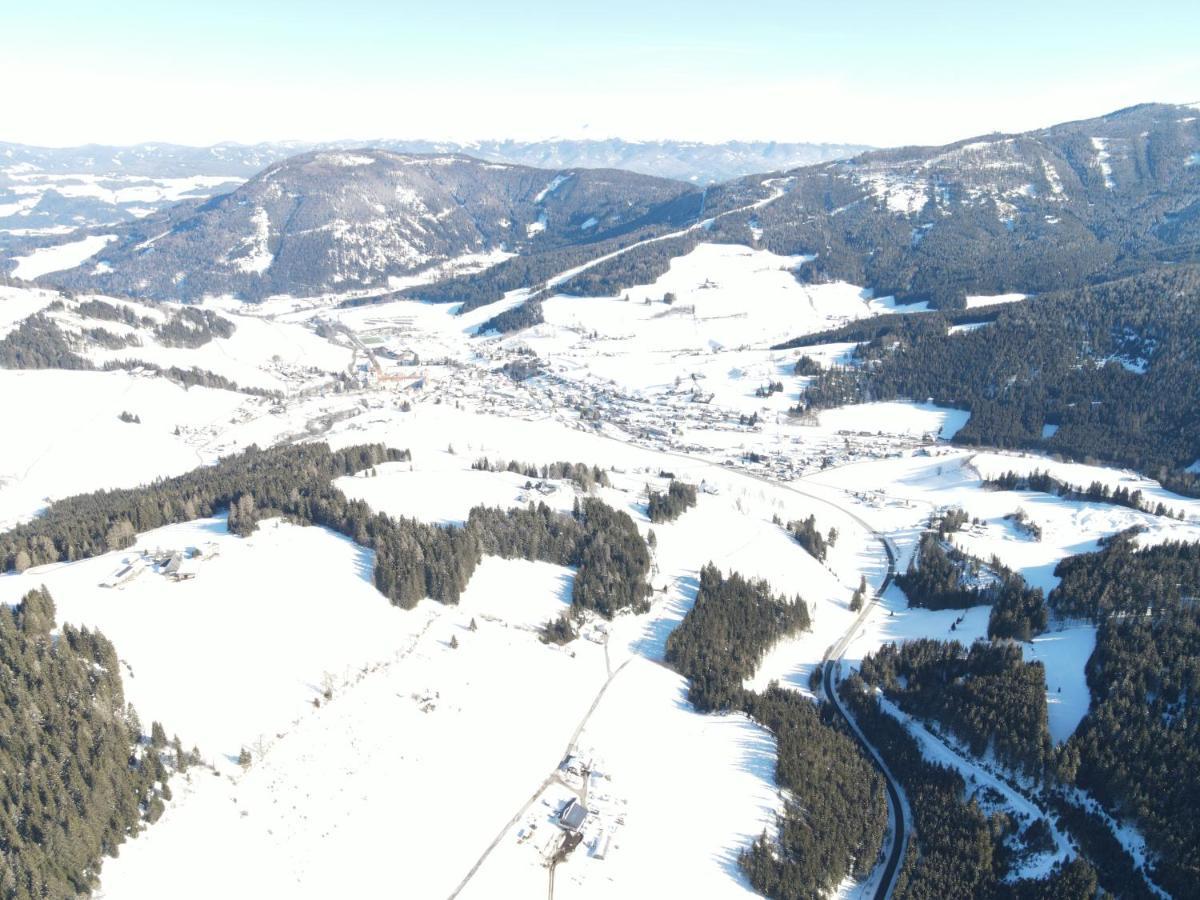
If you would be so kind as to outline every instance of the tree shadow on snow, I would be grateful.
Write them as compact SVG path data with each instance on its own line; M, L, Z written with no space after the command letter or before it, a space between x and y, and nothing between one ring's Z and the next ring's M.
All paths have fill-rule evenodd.
M642 634L633 646L634 652L651 660L661 661L665 656L665 645L670 634L682 621L695 602L699 587L699 579L691 574L677 578L673 590L667 591L667 599L660 601L656 617L647 624Z

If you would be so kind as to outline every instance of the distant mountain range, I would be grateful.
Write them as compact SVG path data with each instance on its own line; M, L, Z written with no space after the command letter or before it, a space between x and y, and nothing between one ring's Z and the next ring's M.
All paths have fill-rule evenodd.
M703 183L722 181L759 171L796 167L855 155L871 148L859 144L734 141L714 144L678 141L627 141L613 138L600 140L551 139L542 141L491 140L463 143L441 141L385 139L329 142L271 142L249 145L225 143L204 148L155 142L128 146L87 145L62 149L0 142L0 173L80 174L158 178L182 178L198 176L250 177L276 161L308 151L346 149L366 146L409 154L463 154L486 160L549 168L619 168L639 173Z
M800 276L813 280L843 279L907 301L924 300L941 307L961 306L967 294L1048 291L1130 274L1164 263L1193 260L1200 256L1200 124L1194 107L1150 104L1016 135L987 135L942 146L870 151L856 157L740 178L707 187L623 171L576 168L537 169L454 154L402 154L382 149L311 151L272 165L239 188L207 201L189 200L108 231L119 238L80 267L48 278L67 287L190 300L211 293L234 293L251 300L273 293L301 294L357 288L386 289L396 279L469 254L519 254L525 274L550 270L531 258L571 247L571 264L665 229L715 219L689 239L745 243L789 255L812 255ZM612 267L626 266L640 278L664 268L671 248L656 243L623 255ZM536 286L536 276L522 282L512 260L490 277L505 278L504 286ZM611 273L609 287L622 284L620 271Z
M368 146L404 154L464 154L488 161L556 169L613 168L704 185L770 169L788 168L850 156L868 149L859 145L758 142L711 144L672 141L636 142L613 140L484 141L465 144L447 142L388 140L324 143L280 142L249 145L232 144L198 147L153 143L125 147L96 145L67 148L50 148L0 142L0 250L16 236L53 233L84 226L131 222L185 199L201 199L227 192L272 164L301 153Z
M120 240L78 268L52 276L56 283L120 294L195 299L208 294L234 294L250 300L281 292L297 295L387 286L389 281L457 258L499 252L527 254L571 244L601 240L653 225L682 224L693 220L701 208L702 191L686 183L616 170L582 169L555 171L484 161L460 155L413 155L373 149L348 151L313 151L276 163L235 190L201 203L181 204L120 229Z

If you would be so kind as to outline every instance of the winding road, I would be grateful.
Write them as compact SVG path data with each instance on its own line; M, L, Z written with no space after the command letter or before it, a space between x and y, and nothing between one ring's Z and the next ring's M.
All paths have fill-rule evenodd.
M823 689L827 698L884 775L892 821L895 825L891 837L891 844L882 864L883 869L873 896L875 900L887 900L892 894L907 849L908 837L911 832L910 813L901 788L878 751L868 740L842 702L836 690L842 659L851 641L872 610L876 606L895 576L896 555L886 537L872 530L885 549L888 560L888 572L872 598L864 607L845 634L825 653L823 660Z

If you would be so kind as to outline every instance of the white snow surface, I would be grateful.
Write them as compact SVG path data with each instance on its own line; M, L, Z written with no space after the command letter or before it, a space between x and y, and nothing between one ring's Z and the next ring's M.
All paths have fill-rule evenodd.
M17 327L27 317L45 308L58 297L57 292L47 290L35 289L30 290L0 285L0 339L4 338L8 333Z
M12 272L15 277L27 280L32 280L47 274L76 267L97 253L109 243L116 239L116 235L93 235L75 241L39 249L26 256L12 258L16 265Z
M132 487L162 475L176 475L215 460L214 450L202 430L210 423L224 421L249 398L228 392L196 387L188 391L165 380L120 372L72 372L56 370L0 370L0 391L12 422L38 423L36 427L10 428L0 446L0 524L9 527L43 509L47 501L101 488ZM126 410L139 416L142 424L124 423L117 418ZM185 433L173 434L177 425Z
M555 191L572 176L573 173L557 174L533 199L533 204L539 204L543 202L547 196Z
M163 818L103 867L102 897L157 900L166 882L181 897L374 895L402 872L414 896L448 896L484 855L461 897L523 896L546 888L543 857L555 810L575 790L550 777L568 750L594 760L585 845L557 869L556 889L562 898L681 892L697 896L747 896L735 856L772 822L782 800L773 781L774 746L769 734L741 717L699 716L686 705L682 680L661 665L667 637L692 606L703 564L766 579L774 591L809 604L813 629L773 647L749 687L773 681L804 692L813 667L855 621L848 601L862 574L878 585L887 567L876 530L894 546L902 570L932 512L954 505L980 520L952 537L966 553L1000 560L1046 591L1059 561L1135 524L1147 528L1140 542L1200 538L1200 504L1133 473L1010 453L971 452L942 444L967 422L967 413L920 403L863 404L809 416L789 416L807 379L792 372L803 354L827 366L848 361L852 343L771 351L782 340L895 307L852 285L802 286L790 271L803 260L730 245L702 245L625 299L555 296L545 302L546 324L511 336L476 335L480 323L529 297L527 288L459 317L456 306L407 301L340 309L355 293L272 298L250 307L222 297L207 302L237 325L234 335L188 351L147 341L126 351L86 350L93 363L125 357L206 369L280 393L278 399L176 386L142 372L0 372L12 422L37 422L0 441L0 526L27 519L56 497L176 474L249 445L318 439L337 447L373 441L413 450L413 459L338 480L340 489L382 511L453 526L478 504L512 507L534 501L568 511L579 493L563 480L545 494L525 488L525 476L470 470L478 456L539 464L568 459L608 467L612 485L595 492L647 532L645 486L663 490L669 475L703 486L698 505L670 524L658 524L651 612L583 623L582 636L562 649L541 644L534 630L569 603L572 572L549 564L484 559L457 607L392 608L371 584L371 553L325 530L268 522L247 540L226 534L220 518L178 525L139 538L135 549L207 547L192 581L174 583L149 570L120 588L100 588L135 551L0 577L0 602L14 602L31 585L49 585L63 621L100 627L125 661L126 692L146 723L158 719L217 767L172 780L175 798ZM928 637L969 641L985 636L989 610L912 610L894 585L850 637L849 666L886 642ZM1057 623L1022 652L1046 665L1051 734L1060 742L1077 726L1089 703L1083 668L1095 638L1090 627ZM1035 467L1075 484L1121 484L1185 513L1186 521L1030 492L983 491L982 478ZM811 515L840 534L824 565L805 553L778 523ZM48 292L0 292L0 329L51 301ZM499 367L535 351L546 374L515 383ZM51 315L68 333L99 324L122 334L128 326L84 320L71 302ZM1007 518L1020 509L1043 529L1035 541ZM234 762L244 745L256 760L245 773ZM170 306L138 306L138 314L162 319ZM195 866L197 847L221 865ZM124 409L141 416L141 426L116 419ZM330 387L334 372L349 373L343 390ZM382 381L361 348L372 348Z
M966 297L966 306L968 309L978 307L1019 302L1023 301L1029 298L1029 294L1015 293L1005 293L1007 294L989 295L974 295Z
M1049 728L1051 736L1056 743L1061 743L1071 736L1088 710L1091 698L1086 680L1084 668L1095 647L1096 639L1095 625L1083 624L1050 631L1022 645L1025 661L1041 661L1045 668L1047 692Z
M654 382L638 376L663 362L656 353L712 353L750 347L763 347L800 335L831 328L853 320L885 312L919 311L924 304L897 307L891 298L876 299L866 290L844 283L804 285L795 278L792 271L809 257L784 256L740 245L702 243L686 255L672 259L669 270L652 284L630 288L621 298L553 296L542 304L546 323L520 335L533 349L553 354L566 363L587 354L586 366L603 378L622 374L633 385L639 379L642 387ZM590 343L577 354L574 347L584 335ZM669 293L675 296L672 304L662 302Z

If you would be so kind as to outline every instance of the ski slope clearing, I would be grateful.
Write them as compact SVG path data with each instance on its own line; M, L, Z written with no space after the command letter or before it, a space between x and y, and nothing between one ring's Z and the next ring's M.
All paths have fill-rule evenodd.
M970 309L980 307L1007 304L1019 302L1029 299L1030 295L1021 293L1007 293L995 295L975 295L966 297L966 308Z
M605 340L625 339L625 351L707 350L776 343L797 335L832 328L858 318L898 309L890 299L874 300L869 292L849 284L803 285L795 277L793 270L811 257L779 255L741 245L701 243L689 253L671 260L669 270L652 284L630 288L621 299L554 296L543 303L545 320L554 327L581 332L596 332ZM668 293L674 295L673 303L663 302Z
M1089 709L1091 697L1086 678L1085 665L1094 650L1096 641L1096 627L1086 623L1048 632L1021 646L1026 662L1039 661L1045 668L1048 708L1048 723L1051 736L1059 745L1072 735Z
M12 271L13 276L27 280L33 280L43 275L76 267L103 249L107 244L116 239L116 235L100 235L86 237L76 241L39 249L26 256L12 258L16 264Z
M877 403L860 404L822 411L819 415L820 425L840 431L917 435L929 435L942 440L950 440L968 421L970 412L942 407L928 403L881 402Z

